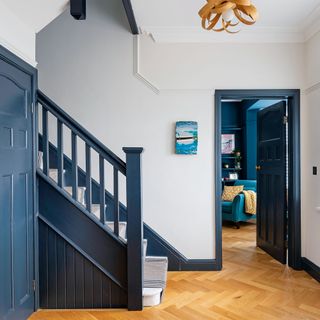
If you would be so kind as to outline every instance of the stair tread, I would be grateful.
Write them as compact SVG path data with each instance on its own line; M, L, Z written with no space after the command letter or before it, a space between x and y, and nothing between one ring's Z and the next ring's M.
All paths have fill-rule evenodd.
M158 260L164 261L162 260L168 260L168 257L166 256L146 256L146 260L147 259L150 261L154 260L152 261L156 262Z
M64 190L65 189L71 190L70 189L72 190L72 186L64 186ZM84 186L78 186L79 189L86 189L86 187Z
M143 291L143 296L152 296L158 294L159 294L164 290L161 288L145 288L144 286Z
M106 224L114 224L114 221L106 221ZM127 222L123 221L119 221L119 224L125 224L126 226Z

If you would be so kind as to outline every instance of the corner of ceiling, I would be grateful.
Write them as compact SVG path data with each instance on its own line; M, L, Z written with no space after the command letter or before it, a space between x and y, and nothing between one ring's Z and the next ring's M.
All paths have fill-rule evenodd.
M305 37L305 41L307 41L320 31L320 4L309 16L309 17L305 20L309 22L305 24L304 29Z
M305 34L304 30L283 28L267 27L244 28L240 33L231 36L228 34L216 33L212 31L206 31L199 27L170 27L148 26L141 26L142 33L150 35L156 43L301 43L305 42Z

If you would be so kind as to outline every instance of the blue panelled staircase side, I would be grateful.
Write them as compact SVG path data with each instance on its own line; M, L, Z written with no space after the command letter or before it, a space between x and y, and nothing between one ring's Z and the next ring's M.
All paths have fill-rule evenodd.
M143 310L143 280L144 248L141 203L141 159L142 148L124 148L126 163L119 158L40 91L37 91L37 119L41 114L41 129L37 128L39 156L37 174L39 237L39 294L40 308L112 308L125 307L131 310ZM119 201L119 173L125 176L127 202L126 215L122 214L123 208ZM97 152L99 159L99 183L93 180L91 174L91 152ZM78 143L82 140L85 146L86 171L81 171L78 165ZM112 166L113 194L106 193L105 168L107 163ZM64 132L67 128L71 133L71 159L66 158L64 151ZM56 129L57 145L52 156L53 145L49 142L49 130ZM81 193L85 187L85 196ZM112 198L112 207L108 204ZM123 224L126 230L123 234Z

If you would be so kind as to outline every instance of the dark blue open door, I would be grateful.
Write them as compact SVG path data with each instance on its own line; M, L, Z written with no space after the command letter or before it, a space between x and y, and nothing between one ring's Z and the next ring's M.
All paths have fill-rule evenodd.
M286 193L286 120L286 102L280 102L268 108L264 109L258 113L258 129L257 180L257 242L258 246L264 250L277 260L284 264L286 263L286 236L287 232Z
M33 177L32 152L33 152L31 99L32 95L32 77L14 66L0 59L0 320L25 319L34 311L34 292L33 288L34 270L34 229L33 206Z

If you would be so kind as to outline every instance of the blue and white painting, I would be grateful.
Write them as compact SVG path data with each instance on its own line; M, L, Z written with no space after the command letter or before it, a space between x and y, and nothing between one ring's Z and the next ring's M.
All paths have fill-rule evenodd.
M176 154L197 154L198 144L198 123L193 121L178 121L180 122L176 122Z

